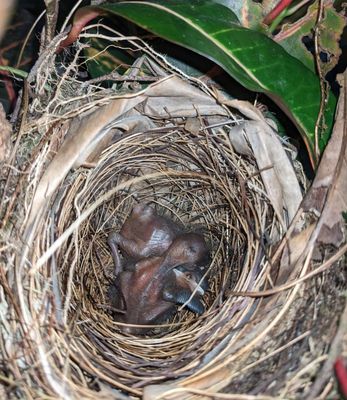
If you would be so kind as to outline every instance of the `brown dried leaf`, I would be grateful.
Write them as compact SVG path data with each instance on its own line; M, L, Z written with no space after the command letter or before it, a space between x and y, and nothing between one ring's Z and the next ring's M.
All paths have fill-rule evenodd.
M33 198L25 235L26 237L32 232L36 218L44 211L44 204L49 202L52 195L71 169L86 161L88 157L105 139L110 130L115 127L113 121L131 109L145 98L142 93L135 96L131 96L118 99L79 120L74 120L71 125L66 139L61 146L59 150L43 174L38 184Z
M176 76L170 76L164 78L138 93L126 95L112 101L107 105L80 119L75 119L71 124L67 136L57 153L43 174L38 184L33 198L25 235L27 238L33 232L36 218L43 212L44 205L48 203L51 196L72 168L76 168L85 163L95 159L110 143L111 129L117 128L127 132L134 132L138 129L144 131L151 126L148 119L137 113L139 111L151 116L168 118L179 117L195 117L199 115L226 115L226 111L219 105L213 97L204 93ZM134 114L129 114L131 110Z
M342 87L337 109L335 123L332 136L324 152L314 181L303 203L303 207L304 211L312 211L317 215L321 215L319 220L320 228L318 239L319 243L332 244L339 246L344 240L344 233L342 212L347 211L347 105L347 71L340 79L340 81Z
M322 157L314 182L302 202L301 209L304 213L312 212L317 216L317 220L301 232L296 222L289 238L284 238L285 246L282 256L278 278L276 282L277 286L296 278L306 258L312 259L312 255L320 248L316 244L323 243L338 246L344 241L343 220L342 213L347 207L347 171L346 158L347 134L346 123L347 77L347 71L341 81L342 88L338 105L337 114L332 136ZM271 306L270 302L267 306Z
M249 146L250 146L259 168L267 193L276 213L284 226L290 223L297 211L302 198L300 187L292 164L289 159L285 151L274 130L258 109L246 101L233 100L225 102L227 105L236 109L251 120L249 120L235 127L230 131L230 139L235 149L243 154L249 154ZM288 215L287 219L283 211L286 210Z
M294 234L286 243L282 256L281 260L279 273L276 281L276 285L278 286L287 282L290 276L293 272L295 266L304 252L306 248L308 242L315 228L315 224L311 224L306 228L302 231Z

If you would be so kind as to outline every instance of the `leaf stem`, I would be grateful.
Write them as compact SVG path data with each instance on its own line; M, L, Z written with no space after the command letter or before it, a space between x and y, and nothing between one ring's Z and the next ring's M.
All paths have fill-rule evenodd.
M268 30L271 33L276 29L279 24L288 14L288 9L285 9L273 20Z
M29 73L25 71L20 69L8 66L0 66L0 71L6 71L23 78L27 78L28 74Z
M294 6L289 9L288 10L288 15L292 15L294 13L306 4L310 2L312 0L302 0L302 1L298 3L298 4Z
M281 0L274 9L267 14L263 21L264 24L268 25L274 21L292 2L294 0Z
M294 6L289 8L289 7L283 10L280 14L275 17L270 26L268 30L271 34L272 33L283 19L293 14L311 0L302 0L301 2Z

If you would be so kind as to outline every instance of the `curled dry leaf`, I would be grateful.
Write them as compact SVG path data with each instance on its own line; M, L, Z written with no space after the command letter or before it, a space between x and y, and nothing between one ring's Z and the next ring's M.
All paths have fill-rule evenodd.
M12 127L11 125L6 118L6 115L3 107L1 103L0 104L0 163L1 163L5 162L8 158L10 154L11 150L11 139Z
M285 228L291 222L299 207L302 197L299 183L292 164L287 155L276 133L258 109L248 102L236 100L226 101L224 103L237 110L250 119L231 129L229 137L232 144L239 153L244 154L249 154L251 149L257 163L269 198L279 219Z
M36 219L44 210L44 205L48 203L53 193L71 169L76 168L97 158L101 153L111 142L114 129L130 133L144 131L152 126L149 118L142 116L138 111L148 116L166 118L182 117L187 118L199 115L227 115L226 111L218 104L215 99L176 76L168 76L153 84L144 90L137 93L124 95L114 100L90 114L73 121L67 136L62 145L42 176L35 191L25 233L27 239L34 229Z
M320 215L320 230L318 238L319 242L325 244L332 244L338 247L345 239L344 234L342 213L347 210L347 114L347 72L340 78L341 90L332 137L331 138L322 157L315 179L303 203L303 207L304 211L313 211L316 215Z

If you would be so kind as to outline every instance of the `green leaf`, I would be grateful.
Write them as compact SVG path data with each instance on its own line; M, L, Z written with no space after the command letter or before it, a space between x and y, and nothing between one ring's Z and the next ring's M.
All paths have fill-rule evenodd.
M190 49L212 60L221 66L234 78L249 90L265 93L281 107L297 126L307 146L313 165L317 164L317 157L314 151L314 131L320 105L320 88L319 81L316 75L295 58L291 56L279 45L263 34L240 26L235 15L230 9L212 1L205 0L185 1L181 0L173 1L125 1L114 4L104 4L93 9L122 16L149 31L161 37ZM319 143L320 149L323 150L331 131L336 100L331 94L325 112L325 128L321 133Z

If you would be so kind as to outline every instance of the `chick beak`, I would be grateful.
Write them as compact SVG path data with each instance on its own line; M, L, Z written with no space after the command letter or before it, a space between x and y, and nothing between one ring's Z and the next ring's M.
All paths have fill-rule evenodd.
M200 296L204 295L204 291L202 287L199 284L199 282L196 282L192 275L186 272L183 272L176 269L174 269L174 272L176 276L177 281L181 287L188 287L191 291L192 292L196 291Z

